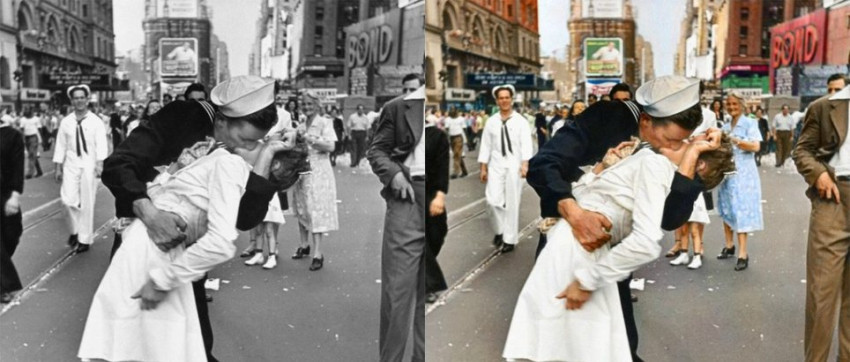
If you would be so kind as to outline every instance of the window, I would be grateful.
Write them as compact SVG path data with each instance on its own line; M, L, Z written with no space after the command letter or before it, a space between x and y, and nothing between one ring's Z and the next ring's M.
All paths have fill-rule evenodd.
M443 29L446 30L453 30L455 29L455 25L452 19L451 13L449 11L448 6L443 12Z
M527 20L528 24L533 26L534 22L534 14L533 7L530 5L528 5L526 10Z
M314 39L316 43L321 43L323 39L323 26L316 26L315 29Z
M11 82L10 69L8 61L6 57L0 56L0 88L7 89L11 89Z
M748 53L748 49L746 44L740 44L739 47L739 55L742 56L746 56Z
M22 82L21 87L26 88L31 88L35 85L34 84L32 77L33 69L31 65L23 65L21 66L22 70Z
M746 26L741 26L740 31L740 38L742 39L746 39L748 36L748 27Z
M458 71L458 66L448 65L447 68L447 87L450 88L456 88L457 86L457 82L456 75Z
M315 16L316 14L316 20L319 21L323 21L325 12L324 5L323 3L320 3L316 5Z
M745 21L749 19L749 8L741 8L741 20L743 20Z
M507 16L509 17L513 17L513 6L512 4L508 4L507 11Z
M426 57L425 64L426 62L426 88L432 89L436 88L436 78L435 67L433 61L430 57Z
M88 17L88 6L87 4L83 4L82 7L82 13L83 17Z
M314 46L314 54L317 55L322 55L323 51L323 45L320 43L316 43Z

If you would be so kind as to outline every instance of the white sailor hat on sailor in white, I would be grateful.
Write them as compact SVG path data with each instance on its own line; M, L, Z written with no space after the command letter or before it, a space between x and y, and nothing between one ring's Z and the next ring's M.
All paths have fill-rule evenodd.
M651 116L660 118L674 115L687 109L698 103L700 99L699 88L699 80L675 75L661 76L639 87L635 94L635 99L639 104L643 106L645 112Z
M219 107L219 111L224 115L231 118L247 116L264 108L270 105L274 102L274 89L275 81L271 79L250 75L245 75L232 78L217 85L210 93L210 100Z
M516 91L513 85L507 84L503 84L505 85L501 85L495 86L492 90L492 94L494 99L497 98L497 91L504 89L506 89L510 91L512 99L516 92Z
M76 90L82 90L86 93L86 97L88 97L89 96L91 92L89 86L85 84L77 84L79 85L74 85L69 87L67 90L67 95L70 100L72 97L72 92Z

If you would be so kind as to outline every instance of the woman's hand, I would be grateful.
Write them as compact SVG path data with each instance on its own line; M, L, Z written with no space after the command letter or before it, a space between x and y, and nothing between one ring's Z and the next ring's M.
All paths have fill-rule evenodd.
M159 290L155 286L152 280L148 279L141 289L131 296L132 299L141 299L141 310L154 310L158 305L166 296L168 292Z
M586 301L590 298L592 291L582 290L580 283L575 279L567 288L556 296L557 299L566 299L565 308L569 310L576 310L581 308Z

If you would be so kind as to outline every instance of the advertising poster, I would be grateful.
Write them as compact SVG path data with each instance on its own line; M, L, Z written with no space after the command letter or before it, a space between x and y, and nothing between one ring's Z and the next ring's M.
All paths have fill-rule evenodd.
M582 17L587 18L623 18L624 0L584 0L582 3Z
M595 94L599 99L603 95L609 94L611 89L617 84L621 82L621 79L617 78L611 78L607 79L603 78L598 78L594 79L586 79L586 90L585 101L589 96L591 94Z
M587 38L584 42L584 51L585 75L589 77L604 77L621 76L623 73L623 42L621 38Z
M161 70L161 76L166 77L195 77L198 73L198 58L197 54L198 46L198 41L194 38L162 38L159 43Z

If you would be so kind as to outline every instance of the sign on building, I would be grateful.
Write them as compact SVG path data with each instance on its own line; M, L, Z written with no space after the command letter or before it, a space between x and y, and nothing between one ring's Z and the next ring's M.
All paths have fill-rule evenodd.
M398 39L401 9L396 8L378 16L366 20L352 25L345 28L346 38L346 68L364 67L372 65L378 65L387 64L394 65L398 64Z
M586 38L584 41L584 51L585 75L589 77L604 77L621 76L623 73L623 42L621 38Z
M148 17L157 18L196 18L200 17L199 4L199 0L152 0L147 3L146 13Z
M461 102L471 102L475 101L476 96L476 92L474 90L458 88L446 88L446 92L445 96L446 101Z
M64 89L72 85L85 84L89 86L93 90L105 90L110 89L110 78L109 74L97 74L75 73L49 73L47 74L42 74L41 83L40 83L42 87L50 89Z
M499 74L489 73L474 73L470 74L466 74L466 87L489 88L498 85L510 84L515 86L518 89L531 89L535 87L535 81L536 77L534 74L516 73L503 73Z
M21 88L21 101L49 101L51 95L50 91L42 89L28 88Z
M194 77L198 75L198 42L196 38L161 38L159 41L160 67L161 76L166 77Z
M595 94L599 99L603 95L609 94L611 89L617 84L621 82L621 79L617 78L590 78L586 80L586 87L585 85L586 94L585 99L588 99L590 94Z
M403 94L402 79L409 74L415 74L421 78L423 74L421 63L414 65L402 65L394 66L390 65L380 66L374 80L375 84L374 89L374 94L377 96L398 96Z
M623 0L584 0L582 3L582 18L624 18L624 9Z

